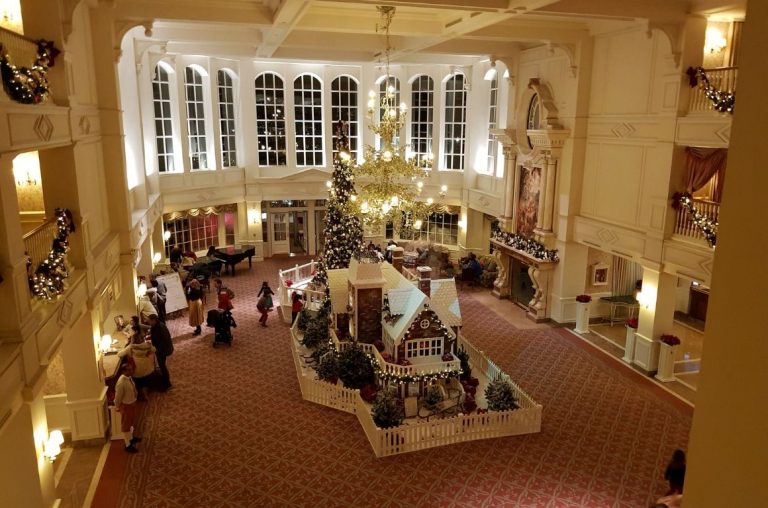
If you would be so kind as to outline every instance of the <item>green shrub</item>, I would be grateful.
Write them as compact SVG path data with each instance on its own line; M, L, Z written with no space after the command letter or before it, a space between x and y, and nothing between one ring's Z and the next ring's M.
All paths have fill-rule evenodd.
M510 382L501 376L496 376L485 389L485 397L488 404L488 409L495 411L503 411L518 408L517 402L514 396L514 391Z
M371 414L374 422L378 427L383 429L400 426L404 418L404 410L399 400L393 392L388 390L382 390L377 394L372 406Z
M339 354L339 377L346 388L359 389L368 384L373 384L375 380L375 373L369 357L365 354L360 346L355 343L340 353Z
M339 364L336 352L330 351L322 357L315 368L319 379L325 381L336 382L339 376Z
M439 385L432 385L428 387L424 396L424 404L428 409L433 410L444 400L443 394Z
M304 332L311 321L312 317L311 311L305 308L305 309L301 310L297 318L297 327L299 331Z
M308 324L301 340L301 344L310 349L318 347L319 345L327 343L330 337L329 329L326 321L324 320L312 319Z
M462 370L461 378L466 379L471 377L471 373L472 371L469 362L469 355L463 347L457 349L455 355L460 361L460 367Z

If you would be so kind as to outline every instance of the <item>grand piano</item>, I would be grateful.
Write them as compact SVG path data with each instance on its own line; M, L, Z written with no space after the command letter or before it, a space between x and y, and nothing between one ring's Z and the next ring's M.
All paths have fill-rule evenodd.
M252 258L255 254L255 246L251 245L241 245L239 246L229 246L216 249L214 253L215 257L223 261L225 270L225 272L228 268L233 277L235 273L235 265L247 258L249 265L249 270L252 266Z

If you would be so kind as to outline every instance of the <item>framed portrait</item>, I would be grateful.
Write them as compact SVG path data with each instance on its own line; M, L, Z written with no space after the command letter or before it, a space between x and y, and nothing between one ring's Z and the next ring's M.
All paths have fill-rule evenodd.
M598 263L592 266L592 286L601 286L608 285L608 268L609 270L608 264Z

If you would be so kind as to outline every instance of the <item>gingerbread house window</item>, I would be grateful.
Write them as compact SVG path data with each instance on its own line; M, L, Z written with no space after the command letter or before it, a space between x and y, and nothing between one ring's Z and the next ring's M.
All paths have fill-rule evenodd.
M406 358L414 358L441 355L443 348L443 338L432 338L430 339L416 339L406 342Z

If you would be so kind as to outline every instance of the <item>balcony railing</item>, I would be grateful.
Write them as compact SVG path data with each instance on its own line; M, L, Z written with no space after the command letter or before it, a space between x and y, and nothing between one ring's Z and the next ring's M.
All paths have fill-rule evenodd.
M677 213L674 234L688 238L706 240L706 238L699 228L694 223L689 213L681 206ZM720 204L713 201L697 198L693 198L693 206L702 214L706 216L715 222L718 222Z
M51 218L31 231L24 235L25 250L30 259L33 267L37 267L43 260L47 258L52 248L53 240L57 233L57 222L55 218Z
M718 67L720 68L703 69L707 77L712 88L724 92L735 93L737 82L738 67ZM708 112L714 110L713 102L707 95L705 89L705 84L703 80L698 80L697 85L690 95L689 112Z

